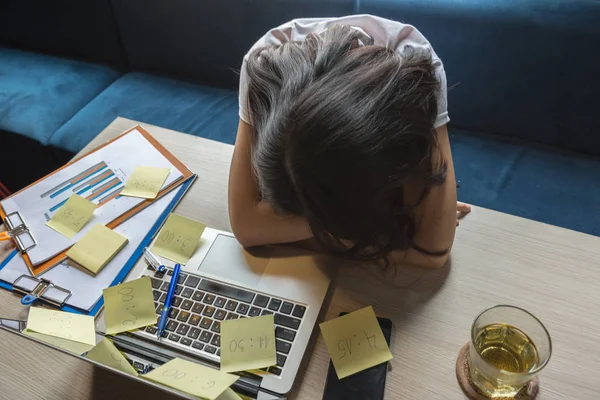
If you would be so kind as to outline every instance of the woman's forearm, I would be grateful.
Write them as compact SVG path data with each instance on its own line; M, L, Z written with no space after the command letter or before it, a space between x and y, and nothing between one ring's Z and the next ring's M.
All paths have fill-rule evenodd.
M456 229L456 213L457 209L456 182L448 134L446 126L443 126L437 129L439 151L444 160L447 164L447 169L446 180L442 185L433 187L420 205L416 214L417 226L417 231L414 238L415 245L432 253L441 253L446 252L446 259L452 247ZM444 259L443 255L440 259Z
M253 127L240 120L230 172L228 200L231 227L233 232L242 245L246 247L261 245L294 242L311 238L312 234L304 218L296 216L281 216L276 214L270 205L259 200L259 192L252 172L251 157L251 147L253 134Z

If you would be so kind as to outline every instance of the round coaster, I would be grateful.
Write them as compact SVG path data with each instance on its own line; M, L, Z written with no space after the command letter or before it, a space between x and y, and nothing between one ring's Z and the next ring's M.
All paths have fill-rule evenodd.
M459 384L461 388L470 400L488 400L491 398L481 393L472 382L471 380L469 368L469 348L470 342L467 342L460 351L456 363L456 373ZM534 400L536 397L539 390L539 381L537 375L513 397L494 397L494 400Z

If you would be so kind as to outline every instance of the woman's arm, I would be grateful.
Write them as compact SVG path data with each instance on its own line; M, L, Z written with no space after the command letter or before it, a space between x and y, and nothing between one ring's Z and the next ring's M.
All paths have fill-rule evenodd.
M233 233L241 244L246 247L269 244L286 243L304 240L313 237L312 233L305 219L297 216L277 216L271 206L259 200L259 193L256 181L252 170L251 159L251 147L254 135L254 128L240 119L230 172L228 197L230 221Z
M229 178L229 212L232 231L243 246L248 247L260 245L295 242L311 238L313 235L304 218L296 216L278 216L268 204L259 200L259 194L251 164L251 148L254 132L253 127L240 120ZM431 252L448 250L445 254L438 256L427 255L414 249L393 252L389 258L393 263L408 264L422 267L439 268L447 262L454 238L457 212L456 189L454 170L446 125L437 129L439 149L448 166L446 180L443 185L432 188L428 196L424 199L417 212L418 227L414 240L416 245Z
M441 253L445 251L444 255L428 255L414 249L392 253L392 261L399 264L411 264L425 267L438 268L444 265L447 261L453 244L457 222L457 206L456 183L453 163L448 134L446 125L436 129L438 141L438 150L447 164L447 173L445 182L439 186L433 187L418 208L416 213L417 229L414 239L415 245L432 253ZM458 210L467 212L471 210Z

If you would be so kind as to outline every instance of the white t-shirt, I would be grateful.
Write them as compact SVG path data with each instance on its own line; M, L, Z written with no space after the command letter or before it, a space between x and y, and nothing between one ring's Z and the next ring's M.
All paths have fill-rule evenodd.
M427 39L413 26L390 20L370 15L353 15L339 18L318 18L296 19L271 30L256 42L244 58L240 74L239 101L239 114L241 119L251 125L249 114L245 107L248 95L248 79L246 69L246 62L250 53L259 48L272 45L280 45L290 41L302 41L311 33L317 34L326 30L329 26L338 24L351 26L360 29L373 39L373 44L393 49L401 55L406 46L418 47L431 52L433 65L440 84L440 89L437 95L437 101L438 115L434 125L435 129L450 121L447 110L447 86L445 72L442 62L436 54Z

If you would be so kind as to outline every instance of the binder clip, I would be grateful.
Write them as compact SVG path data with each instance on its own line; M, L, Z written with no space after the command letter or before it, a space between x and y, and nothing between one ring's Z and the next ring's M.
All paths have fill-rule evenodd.
M15 242L19 250L23 253L25 253L38 244L18 212L18 211L7 214L4 221L8 231L3 234L4 238L10 238Z
M57 307L62 307L71 296L73 292L55 285L51 282L42 278L37 278L27 275L22 275L14 281L13 286L14 290L24 295L20 302L24 305L30 305L39 299L43 300Z

